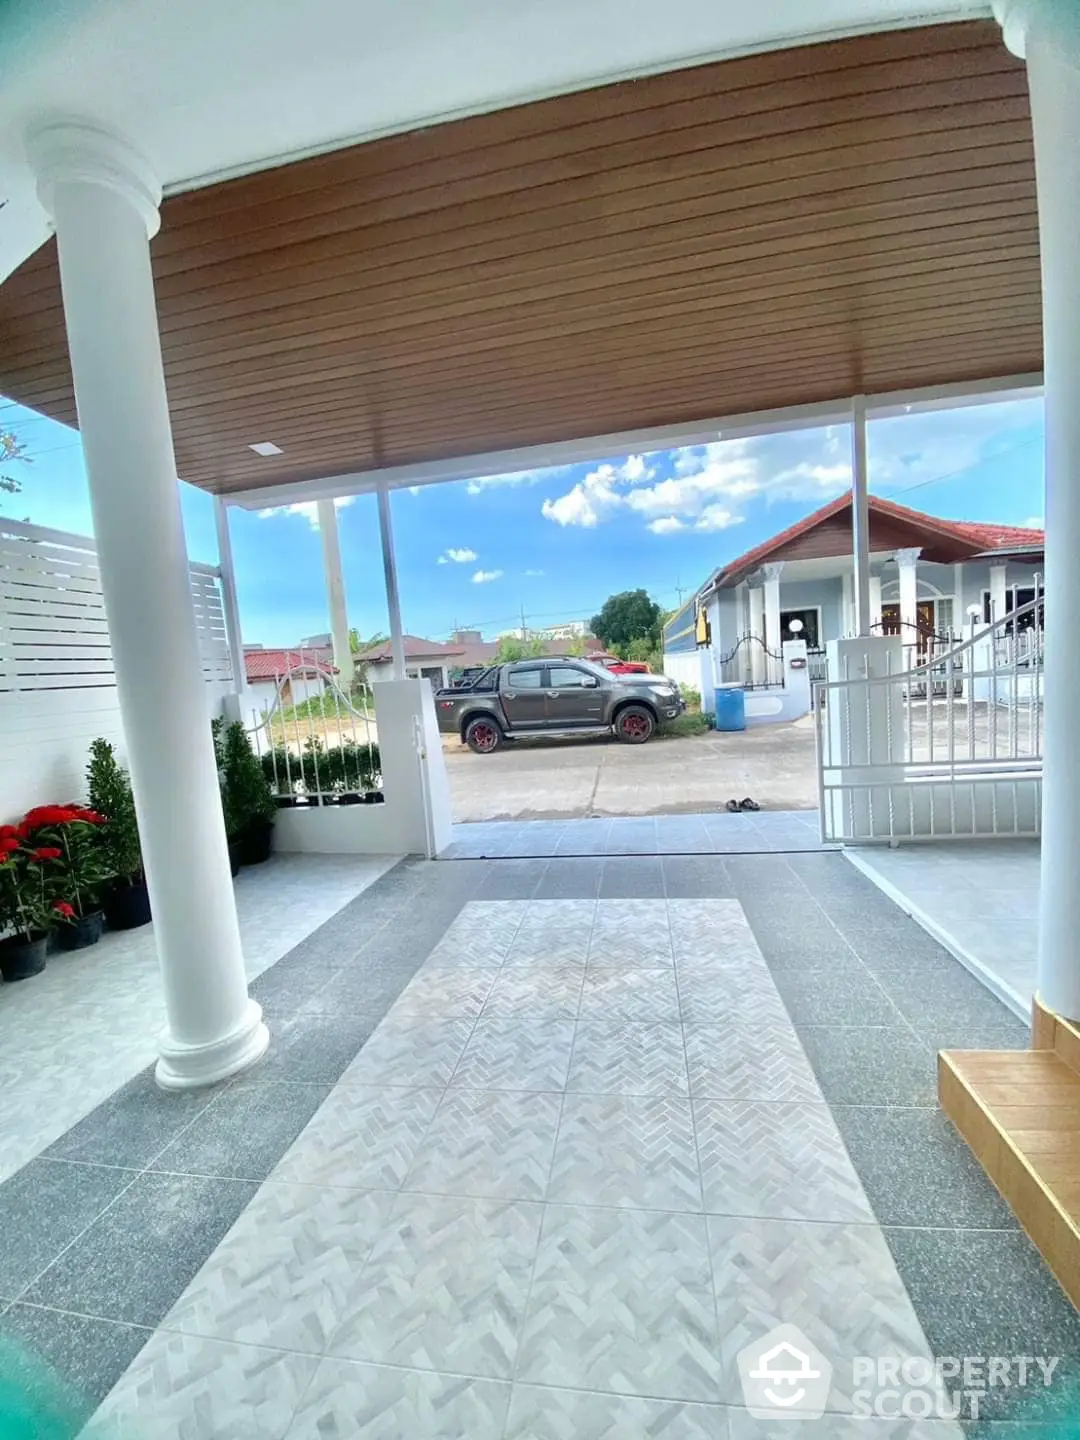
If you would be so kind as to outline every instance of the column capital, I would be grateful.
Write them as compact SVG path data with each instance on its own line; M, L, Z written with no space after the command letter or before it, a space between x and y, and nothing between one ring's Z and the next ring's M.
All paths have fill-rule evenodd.
M778 581L784 566L784 562L773 562L762 565L761 570L765 583L772 581Z
M36 176L39 200L51 217L54 213L55 190L58 185L74 182L101 186L123 196L142 217L149 237L156 234L160 225L159 206L161 198L161 187L149 161L138 149L122 137L92 124L65 121L47 123L32 130L26 137L27 155Z
M894 556L898 566L902 569L907 568L914 568L922 552L920 546L894 550Z
M1076 64L1080 65L1080 9L1073 0L992 0L993 12L1002 28L1005 44L1010 51L1021 58L1026 58L1029 44L1033 40L1046 43Z

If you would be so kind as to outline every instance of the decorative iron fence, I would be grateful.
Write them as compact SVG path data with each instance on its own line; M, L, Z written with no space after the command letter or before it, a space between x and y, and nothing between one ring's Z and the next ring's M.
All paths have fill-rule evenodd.
M749 632L739 638L730 651L718 658L719 683L749 689L773 687L782 687L784 683L783 655L770 649L763 638Z

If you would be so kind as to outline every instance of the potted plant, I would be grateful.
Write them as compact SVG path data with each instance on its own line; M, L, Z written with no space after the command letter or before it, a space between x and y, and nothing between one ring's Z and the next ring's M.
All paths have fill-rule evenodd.
M101 905L102 894L114 875L99 843L98 828L106 823L104 817L91 809L73 805L36 807L27 814L18 830L24 844L32 845L32 855L50 863L49 877L54 881L57 892L54 908L65 923L57 932L57 944L64 949L81 949L98 942L104 929L104 915Z
M128 772L117 762L114 746L105 738L97 738L91 743L87 777L90 808L105 817L107 823L99 828L98 841L107 865L115 878L104 894L104 911L107 924L111 930L126 930L147 924L151 919L150 901L144 872L135 806Z
M270 857L276 807L273 792L243 724L237 721L226 726L224 737L224 756L225 782L235 814L241 849L241 864L263 863Z
M49 934L67 915L70 906L55 896L51 873L58 852L55 847L39 847L25 841L20 827L5 825L0 828L0 925L7 934L0 942L0 973L8 984L30 977L45 969ZM43 849L53 852L48 855L38 854Z
M218 716L211 719L211 729L218 773L219 786L231 873L234 878L240 871L242 860L242 845L241 841L242 819L236 803L233 789L229 782L225 756L226 723L223 717Z

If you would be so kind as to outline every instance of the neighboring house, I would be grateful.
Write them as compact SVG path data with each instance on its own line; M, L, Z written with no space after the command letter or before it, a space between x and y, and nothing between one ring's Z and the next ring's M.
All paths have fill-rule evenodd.
M484 641L478 631L458 630L451 634L450 644L460 647L460 655L452 666L456 670L493 664L502 639L516 639L518 632L509 632L498 640ZM539 638L543 646L543 654L554 656L566 655L570 644L577 650L582 649L584 653L601 649L600 641L587 632L569 637L529 636L533 644Z
M269 649L259 646L244 646L244 659L247 684L247 709L251 717L248 723L257 723L267 711L272 709L279 696L284 705L297 705L323 692L328 683L337 673L332 661L332 649L328 645L311 648Z
M675 678L691 682L697 673L695 623L699 607L705 610L723 680L764 680L776 676L776 662L765 654L778 655L783 641L801 636L813 654L828 642L854 633L851 496L843 496L718 569L664 628L665 670ZM985 623L1034 598L1042 580L1044 532L1004 525L943 520L872 495L869 499L871 626L876 633L899 634L913 655L927 652L939 638L960 636L971 617ZM755 654L765 658L749 673ZM763 643L746 642L748 635Z
M465 663L461 658L465 647L430 640L407 634L402 636L407 676L411 678L428 678L434 689L449 685L449 670ZM390 642L388 640L356 655L356 662L364 666L367 678L374 685L393 678L393 663Z

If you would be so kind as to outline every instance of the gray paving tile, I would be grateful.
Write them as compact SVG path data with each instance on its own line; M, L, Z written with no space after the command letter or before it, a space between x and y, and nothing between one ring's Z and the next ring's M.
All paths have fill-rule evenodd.
M0 1315L0 1342L4 1342L4 1381L31 1395L41 1392L43 1364L60 1383L60 1394L51 1382L42 1398L42 1409L47 1405L55 1427L23 1430L15 1419L13 1431L3 1426L4 1435L25 1435L27 1440L76 1435L151 1336L150 1330L17 1303Z
M733 1407L727 1413L730 1440L822 1440L827 1433L828 1440L961 1440L965 1432L951 1420L920 1420L841 1415L831 1412L821 1419L800 1419L790 1416L781 1416L771 1420L756 1418L741 1408ZM1008 1435L1001 1435L993 1440L1013 1440Z
M610 857L605 862L600 884L599 895L605 899L663 898L665 892L663 874L660 860L650 853ZM653 850L654 846L642 842L642 847L647 851Z
M573 1022L481 1018L476 1024L450 1081L452 1086L476 1090L515 1090L562 1091L566 1083L575 1029Z
M813 1103L785 1104L694 1099L693 1108L706 1212L780 1219L870 1223L874 1215L827 1106Z
M547 866L543 859L505 859L492 862L490 869L476 892L477 899L530 899L536 894Z
M299 1013L282 1025L279 1034L272 1033L271 1045L259 1067L259 1080L333 1083L338 1079L375 1029L381 1016L350 1013L325 1013L317 1011Z
M566 1082L567 1092L634 1095L661 1094L688 1095L686 1060L681 1025L671 1022L603 1021L583 1020L577 1024L572 1058Z
M402 1193L398 1196L391 1216L375 1242L363 1275L363 1286L332 1340L333 1355L437 1371L509 1379L513 1370L539 1236L542 1206L513 1202L437 1197Z
M892 1026L905 1024L902 1015L882 988L863 967L860 973L855 971L839 974L821 971L806 975L782 969L775 974L775 984L792 1019L798 1023L840 1026Z
M134 1171L37 1159L27 1164L0 1187L0 1233L4 1238L0 1250L0 1295L14 1300L111 1201L137 1177Z
M562 1105L558 1095L509 1091L448 1090L444 1096L403 1183L403 1189L436 1194L541 1201L545 1196Z
M261 1181L267 1176L331 1090L329 1084L285 1084L255 1076L249 1085L234 1087L222 1093L193 1123L152 1162L152 1169Z
M676 1021L680 1018L679 995L673 970L668 967L635 968L626 966L608 969L590 965L585 974L580 999L580 1019L585 1020L599 1020Z
M251 1199L256 1187L241 1181L188 1176L146 1174L138 1178L68 1250L45 1271L23 1296L27 1302L140 1325L155 1325Z
M230 1440L281 1440L318 1366L317 1358L158 1330L103 1405L93 1429L94 1436L133 1435L169 1436L171 1440L208 1440L208 1436L228 1436Z
M1017 1221L969 1149L943 1115L935 1109L834 1105L833 1115L879 1220L882 1225L1014 1229Z
M536 892L537 898L593 898L598 894L603 867L602 859L577 858L550 859Z
M718 1406L518 1384L514 1387L505 1440L639 1440L727 1440L727 1411Z
M831 1104L933 1107L936 1103L936 1066L934 1053L901 1028L799 1025L798 1034L826 1100Z
M686 1400L717 1400L720 1370L715 1310L710 1290L707 1239L701 1216L651 1211L548 1205L516 1371L518 1382Z
M665 856L662 862L665 892L669 899L684 898L721 898L733 894L732 884L723 859L716 855L690 855Z
M577 1018L585 970L581 962L561 963L555 960L552 964L532 966L504 966L494 979L483 1007L483 1018L524 1019L532 1021L557 1020L573 1020Z
M511 1389L505 1382L329 1359L322 1362L287 1434L287 1440L402 1440L405 1436L412 1440L501 1440Z
M1075 1419L1076 1399L1080 1385L1080 1318L1023 1232L886 1228L884 1234L934 1353L941 1355L1061 1357L1049 1387L1037 1384L1007 1391L996 1388L987 1392L980 1411L986 1419Z
M689 1100L679 1096L566 1095L564 1102L547 1197L551 1202L697 1212L702 1209L697 1150Z
M789 1021L762 1021L753 1024L733 1022L705 1025L688 1023L683 1026L691 1094L696 1097L723 1100L756 1100L770 1102L820 1101L820 1092L806 1057L795 1038Z
M217 1093L214 1089L192 1092L165 1092L156 1085L152 1071L148 1069L123 1086L45 1151L45 1155L141 1169L212 1103Z
M405 1016L400 1023L392 1013L382 1023L341 1077L347 1085L423 1087L444 1087L449 1081L473 1030L473 1022L458 1020L415 1023L416 1016Z

